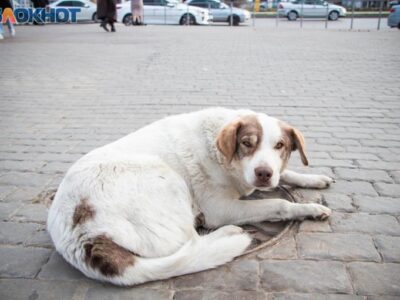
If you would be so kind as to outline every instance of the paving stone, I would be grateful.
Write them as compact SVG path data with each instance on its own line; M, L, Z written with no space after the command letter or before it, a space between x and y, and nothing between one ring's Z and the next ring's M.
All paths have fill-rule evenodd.
M4 201L2 200L7 197L10 194L18 188L14 185L0 185L0 201ZM0 177L1 179L1 175Z
M397 220L393 216L387 215L371 215L364 213L354 213L348 214L338 213L334 212L330 217L331 226L334 232L360 232L370 234L382 234L398 236L400 235L400 226Z
M329 260L358 261L374 261L379 262L381 259L370 236L360 234L324 233L299 233L296 237L298 248L298 254L300 258L312 259Z
M332 184L330 188L324 190L324 194L342 194L351 195L356 194L363 195L378 196L377 192L376 192L371 183L363 181L343 181L339 180Z
M379 194L383 196L394 197L400 198L400 184L393 184L379 183L375 183L374 185Z
M16 203L4 203L0 202L0 221L5 221L9 220L10 215L18 209L22 204Z
M258 300L267 300L265 292L245 291L226 292L224 291L205 291L187 290L184 291L177 291L174 295L174 300L247 300L251 299Z
M11 194L7 196L4 200L4 202L13 203L20 202L29 203L42 191L42 187L21 187L16 190Z
M43 300L50 300L59 299L66 300L73 299L74 294L77 288L77 283L63 282L58 282L55 285L54 282L48 282L35 280L23 279L0 279L0 299L25 300L34 300L38 299Z
M64 281L69 280L81 280L87 278L78 270L65 261L63 257L55 251L53 251L48 262L42 267L40 272L38 275L38 279L49 280L60 280Z
M335 168L335 173L337 176L337 178L349 180L359 180L363 181L380 182L387 182L392 183L393 181L386 171L378 170L371 170L361 169L339 168Z
M354 195L354 203L358 210L362 212L376 213L383 214L395 214L400 215L400 198L376 197L364 196Z
M375 243L379 252L380 252L385 262L400 262L400 237L394 237L381 235L375 237Z
M352 205L352 201L351 197L348 196L343 194L325 194L323 197L324 201L328 207L332 209L333 210L347 212L351 212L355 211L355 207Z
M15 245L22 244L31 236L36 232L37 226L36 224L26 223L4 222L0 222L0 244L4 244Z
M50 181L51 177L50 175L34 173L22 172L10 172L12 173L7 173L4 175L0 177L0 184L18 184L18 186L43 186L48 182Z
M365 297L356 295L331 294L312 294L290 293L275 293L273 294L272 295L272 300L365 300Z
M53 243L50 236L47 231L45 227L41 228L39 224L39 227L31 236L27 238L24 244L26 246L42 247L47 248L51 248L53 247Z
M288 237L283 237L278 243L270 247L265 248L261 250L257 256L259 258L264 260L265 259L290 259L297 258L297 253L295 240L294 240L293 236L286 236Z
M396 183L400 183L400 171L394 171L390 172L390 173L392 177Z
M27 204L14 213L12 217L12 220L28 222L34 222L45 223L47 219L47 209L44 205L40 204Z
M343 264L339 262L315 261L294 260L292 261L277 261L269 260L260 263L261 271L261 286L268 292L292 292L315 293L351 293L352 290L350 282Z
M256 290L258 282L258 262L251 260L240 260L206 272L197 273L175 278L172 282L173 286L178 289L187 288L194 288L201 287L209 289L239 290Z
M374 161L370 161L358 160L358 163L361 168L370 169L378 169L388 171L395 171L400 169L400 162L394 162Z
M369 296L368 295L367 300L399 300L399 297L397 296L388 296L381 295L377 296Z
M4 278L17 277L30 278L34 278L39 271L42 265L48 261L51 251L47 249L37 248L30 248L8 247L0 246L0 277Z
M299 231L302 232L332 232L332 230L329 223L329 220L324 221L306 220L305 220L300 223Z
M133 299L138 300L146 300L151 299L170 300L172 297L172 291L166 290L147 289L139 288L129 288L110 286L106 286L104 287L100 287L90 288L87 292L84 297L85 300L129 300Z
M362 262L353 262L348 265L349 271L353 280L353 285L356 293L364 295L391 295L400 296L400 264L392 264L388 263L382 264Z

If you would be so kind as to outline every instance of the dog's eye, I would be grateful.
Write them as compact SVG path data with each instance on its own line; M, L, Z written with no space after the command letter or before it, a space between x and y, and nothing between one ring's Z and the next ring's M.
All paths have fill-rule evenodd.
M279 150L279 149L283 148L284 144L282 142L278 142L275 146L275 149Z
M252 144L248 141L243 141L242 144L243 145L246 147L250 148L251 146L252 148Z

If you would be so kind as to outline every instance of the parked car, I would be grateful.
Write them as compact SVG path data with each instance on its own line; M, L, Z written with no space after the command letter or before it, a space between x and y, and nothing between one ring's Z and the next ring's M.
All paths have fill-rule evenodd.
M193 6L200 7L205 9L209 9L213 17L213 22L226 22L230 23L232 18L232 25L238 25L241 23L245 22L250 19L250 12L244 9L237 8L232 6L232 10L228 5L217 0L190 0L187 2L189 6Z
M390 13L388 17L388 26L394 28L392 27L396 27L400 29L400 5L395 5L390 9Z
M328 3L322 0L295 0L291 2L283 2L279 3L278 8L278 12L279 16L288 18L288 20L293 21L302 16L306 18L311 17L325 17L328 15L329 20L335 21L342 17L346 16L347 11L344 7L337 5Z
M97 6L93 2L86 0L72 0L74 1L66 0L60 0L53 2L47 7L54 8L78 8L82 10L77 14L77 21L86 21L91 20L96 21L97 19L96 14Z
M183 25L188 23L192 25L201 24L208 24L212 21L212 17L207 10L196 7L191 7L185 4L179 3L177 1L169 0L144 0L144 23L149 24L178 24ZM117 5L117 20L127 25L131 24L132 17L130 0Z

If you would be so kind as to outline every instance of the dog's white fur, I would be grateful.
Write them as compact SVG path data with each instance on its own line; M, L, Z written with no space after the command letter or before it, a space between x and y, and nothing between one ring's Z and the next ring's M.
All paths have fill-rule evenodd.
M240 196L252 193L256 188L254 170L257 166L268 165L274 171L268 186L258 188L264 191L276 186L281 180L288 184L314 188L325 188L332 182L331 178L321 175L305 175L283 170L279 151L273 148L283 134L278 120L263 114L247 110L231 110L220 108L214 108L196 112L169 117L149 125L117 141L92 151L76 162L67 173L60 186L50 209L48 219L48 229L58 252L70 263L89 277L122 285L131 285L201 271L226 263L245 251L252 239L236 225L252 222L325 217L330 214L329 208L316 204L298 204L279 199L244 201L239 200ZM264 131L262 141L254 154L230 161L217 148L216 141L223 127L248 115L255 116ZM84 244L99 235L106 236L119 246L131 252L135 263L126 264L121 273L110 276L86 263ZM73 225L74 212L82 199L86 199L92 214L81 224ZM219 229L207 235L199 236L195 229L194 220L200 212L204 214L205 227Z

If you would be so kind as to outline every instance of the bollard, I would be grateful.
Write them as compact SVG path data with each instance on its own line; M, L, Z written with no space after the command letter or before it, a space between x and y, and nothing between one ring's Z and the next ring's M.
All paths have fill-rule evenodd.
M255 18L256 8L255 1L253 1L253 7L252 22L252 26L255 27Z
M164 24L165 26L167 22L166 13L166 5L164 5Z
M300 28L303 28L303 8L304 0L301 0L301 13L300 24Z
M380 30L381 19L382 15L383 6L383 2L384 1L380 0L380 7L378 21L377 30Z
M279 17L278 9L279 3L280 2L276 1L276 27L278 27Z
M189 10L189 6L186 1L187 8L187 12L186 25L189 26L190 26L190 19Z
M327 2L326 16L325 23L325 29L329 28L328 27L329 13L329 2Z
M230 3L230 26L233 26L233 15L232 0Z
M352 31L353 27L354 17L354 12L355 0L352 0L352 9L351 24L350 28Z

